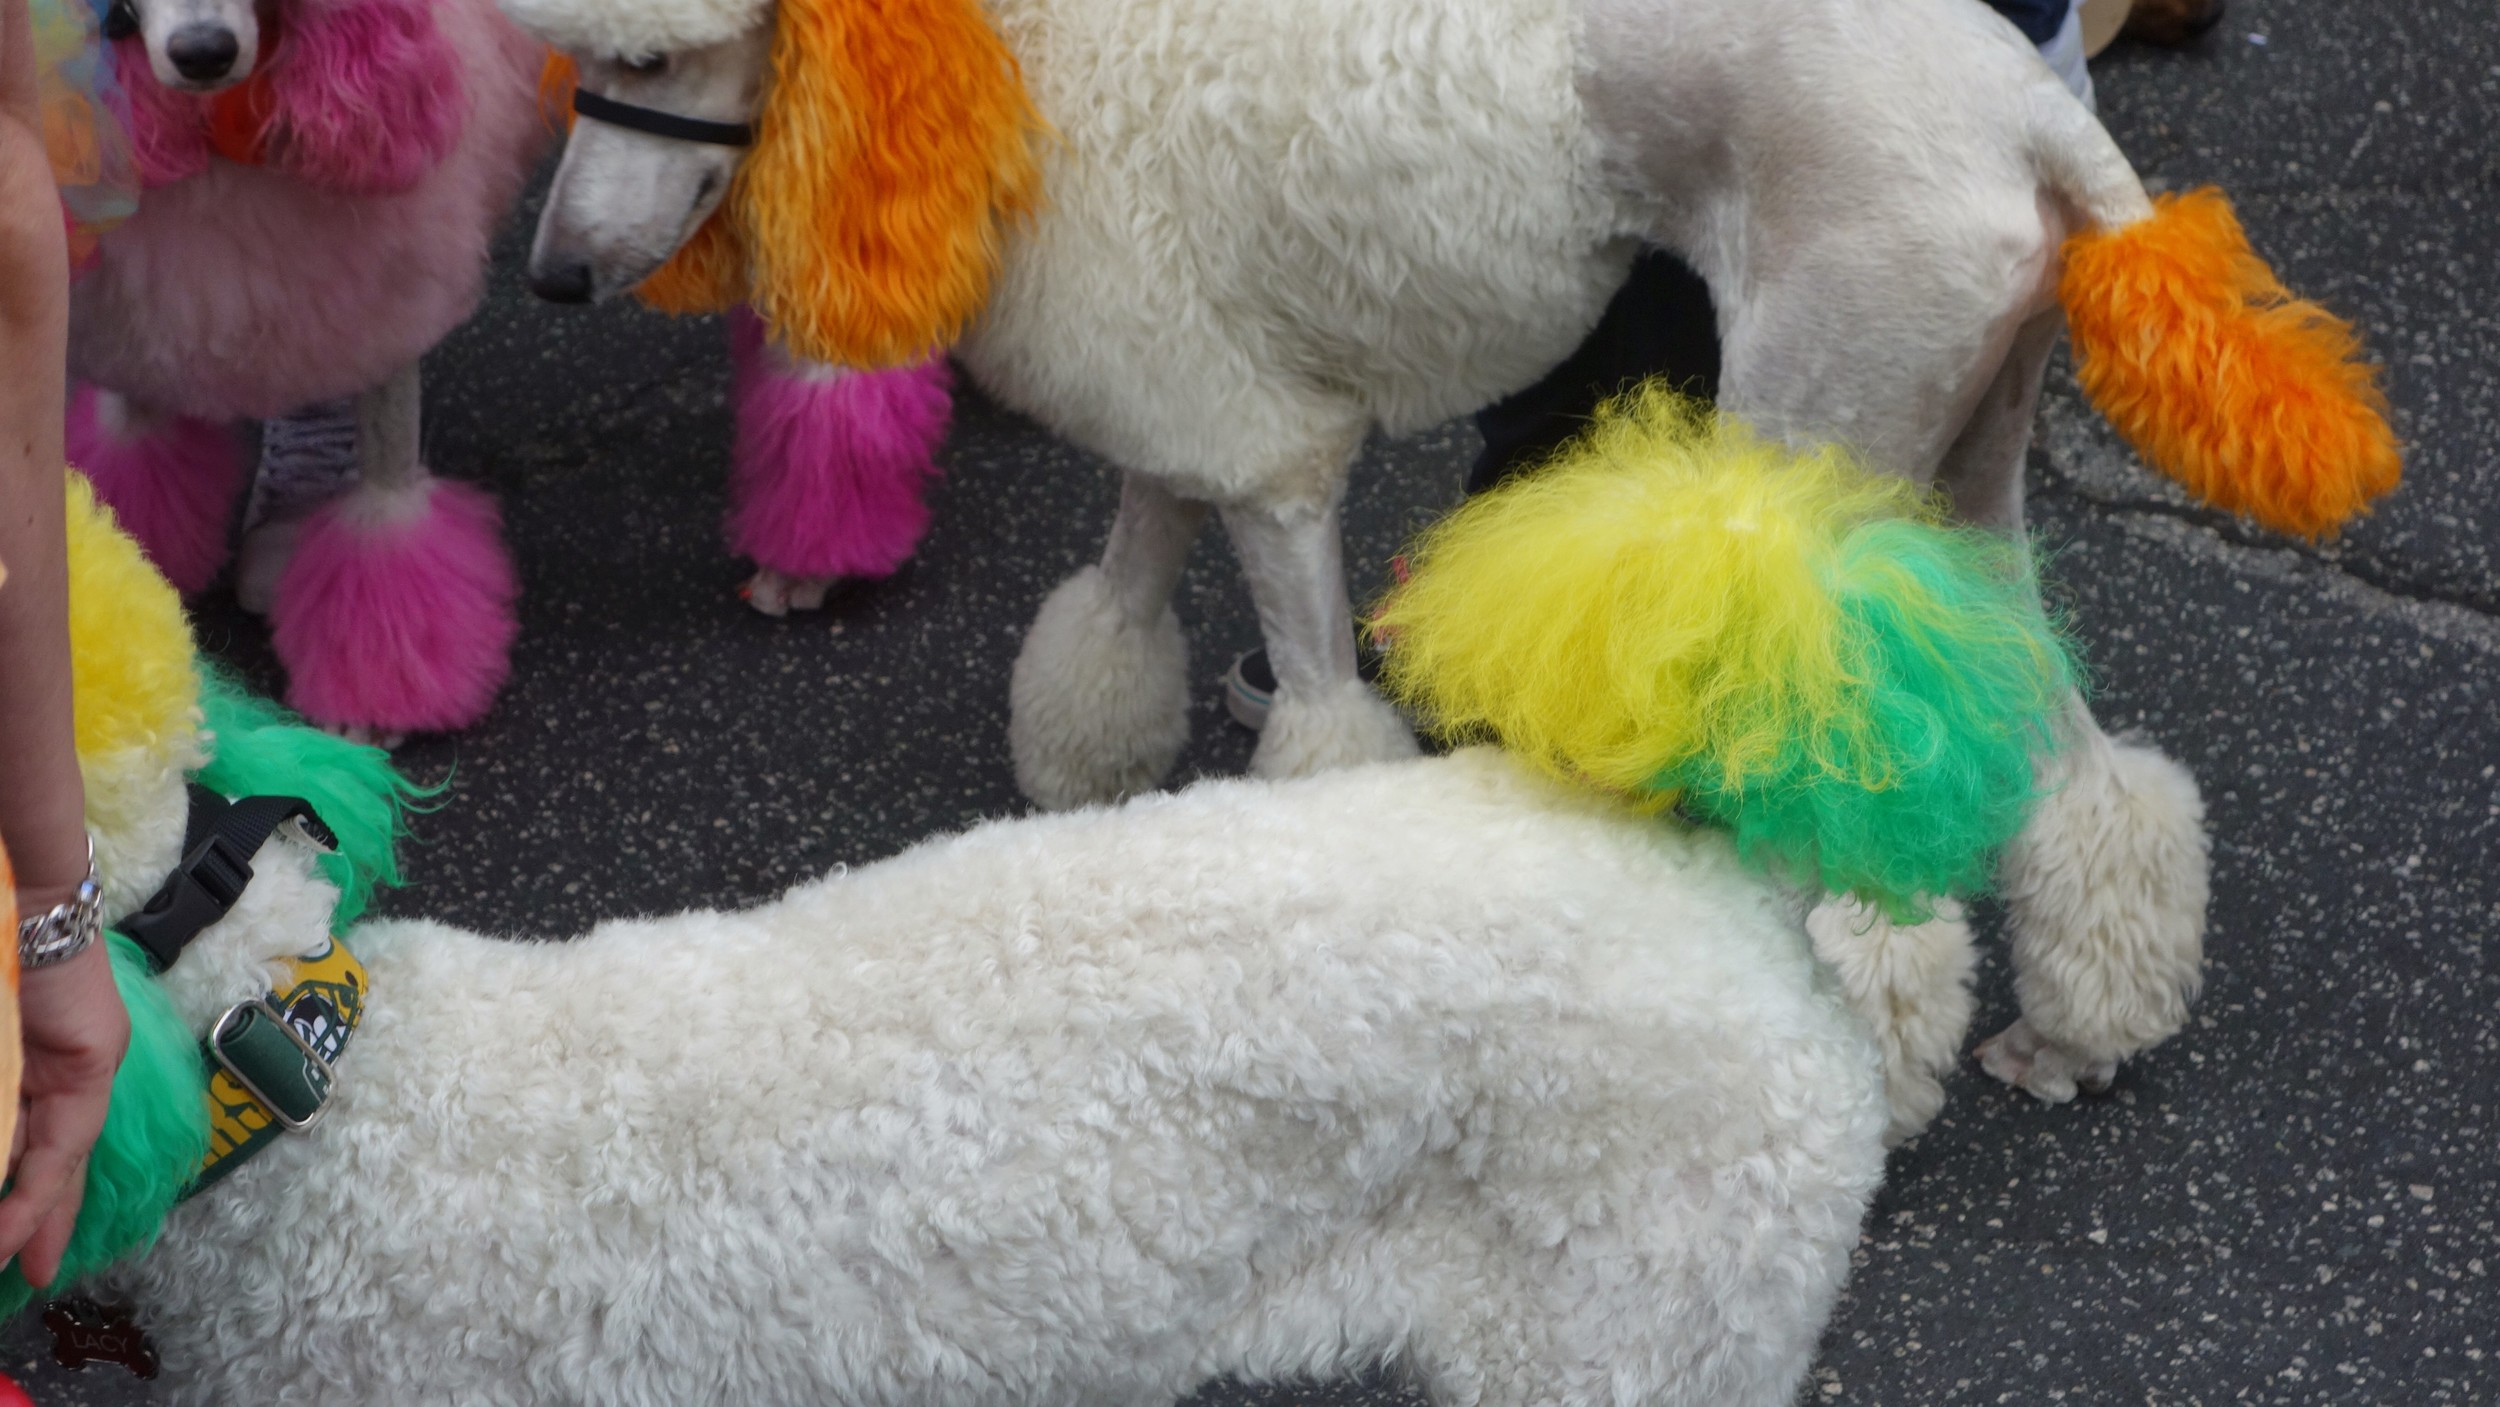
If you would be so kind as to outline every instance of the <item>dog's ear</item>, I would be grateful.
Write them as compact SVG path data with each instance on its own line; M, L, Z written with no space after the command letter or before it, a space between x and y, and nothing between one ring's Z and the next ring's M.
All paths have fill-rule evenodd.
M731 193L670 259L635 288L636 298L658 311L675 314L720 313L749 300L747 262L737 216L738 190L734 185Z
M806 359L862 367L885 367L917 361L951 342L985 303L1007 225L1032 212L1039 198L1038 149L1046 131L1023 86L1017 63L975 0L780 0L768 90L758 117L756 138L723 209L642 290L661 307L720 306L741 290L785 349Z

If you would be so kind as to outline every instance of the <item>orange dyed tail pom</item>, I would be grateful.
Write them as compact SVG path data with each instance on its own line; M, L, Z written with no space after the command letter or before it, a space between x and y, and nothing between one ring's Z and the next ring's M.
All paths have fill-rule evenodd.
M2316 304L2293 297L2251 248L2225 196L2211 188L2157 199L2153 217L2118 228L2080 233L2066 242L2061 290L2077 355L2079 380L2091 401L2152 465L2210 504L2309 539L2327 536L2397 485L2402 464L2374 367L2363 359L2354 329Z

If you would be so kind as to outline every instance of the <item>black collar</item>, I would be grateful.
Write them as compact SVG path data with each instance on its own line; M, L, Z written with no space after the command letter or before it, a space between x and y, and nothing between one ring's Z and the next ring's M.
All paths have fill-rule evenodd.
M143 909L114 926L139 945L159 973L172 967L190 940L226 915L254 874L250 861L273 832L290 821L300 825L306 838L322 850L336 850L336 839L305 800L291 797L251 796L233 802L193 782L187 788L189 805L182 861Z
M577 114L610 124L675 140L731 147L747 147L755 141L753 123L732 123L692 118L622 102L577 86L572 101Z

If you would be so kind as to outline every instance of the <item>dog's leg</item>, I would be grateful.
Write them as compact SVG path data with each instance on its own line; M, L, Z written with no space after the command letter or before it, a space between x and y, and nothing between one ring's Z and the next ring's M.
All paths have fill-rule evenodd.
M2147 745L2109 739L2079 697L2070 704L2058 753L2040 764L2045 798L2002 862L2001 879L2010 914L2021 1020L1979 1048L1981 1063L1992 1075L2053 1103L2109 1086L2118 1061L2179 1031L2199 980L2208 879L2202 801L2186 769ZM1979 524L2018 533L2023 521L2022 470L2042 371L2060 323L2054 313L2030 321L1937 475L1962 517Z
M499 513L491 498L474 488L433 478L420 459L420 382L413 363L357 399L358 486L309 515L275 589L271 608L272 644L289 673L288 701L309 718L346 736L389 744L408 732L455 729L482 717L507 673L517 587L500 539Z
M1010 683L1010 746L1019 787L1040 806L1055 810L1114 799L1156 786L1177 758L1188 733L1186 645L1170 600L1209 505L1180 497L1149 476L1129 472L1102 561L1063 582L1044 602L1015 662Z
M230 427L192 417L155 414L114 393L83 383L74 388L65 422L68 462L85 473L95 492L176 588L188 594L206 589L226 562L230 513L245 476L241 452Z
M2001 862L2001 886L2009 908L2020 1020L1978 1050L1989 1073L2050 1103L2108 1087L2119 1060L2154 1046L2181 1029L2201 980L2201 951L2208 892L2208 856L2201 797L2187 769L2147 745L2108 738L2078 697L2069 710L2061 751L2041 764L2045 798Z
M860 371L801 361L767 343L760 319L740 308L730 318L737 419L726 530L731 548L758 567L740 593L754 610L775 617L821 607L830 586L839 579L888 577L910 559L929 523L924 491L937 470L933 457L951 419L950 377L943 357L892 370Z
M1958 904L1946 899L1935 903L1935 917L1924 924L1897 924L1854 899L1835 895L1812 911L1806 925L1817 957L1839 977L1847 1003L1869 1024L1882 1054L1889 1115L1886 1146L1897 1146L1920 1133L1943 1107L1943 1078L1956 1065L1975 1010L1971 987L1975 958L1971 931Z
M277 584L293 554L307 515L353 487L359 470L356 402L350 398L315 404L263 423L261 455L246 506L234 577L236 602L255 615L267 616L273 608Z
M1343 765L1412 755L1417 749L1410 727L1359 677L1339 520L1342 477L1323 496L1268 504L1226 506L1223 520L1251 588L1278 689L1250 767L1255 776L1300 777Z

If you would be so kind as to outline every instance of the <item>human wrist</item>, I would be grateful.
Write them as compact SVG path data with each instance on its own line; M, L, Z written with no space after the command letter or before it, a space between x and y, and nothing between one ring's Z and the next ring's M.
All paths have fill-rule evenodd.
M18 923L15 934L18 970L30 973L62 964L100 945L102 916L100 883L90 841L84 848L85 861L80 882L64 897L54 897L55 885L17 890Z
M34 885L22 884L14 888L20 915L33 915L75 899L80 883Z
M0 798L0 838L4 838L11 857L21 909L60 902L74 892L86 876L90 857L90 839L85 826L85 795L73 756L63 765L53 766L50 756L9 759L24 764L24 773L50 772L40 783L30 774L25 785Z
M10 851L15 870L15 892L21 915L29 915L73 899L87 878L91 854L87 838L82 830L68 844L49 847L30 856L25 850L13 845Z
M50 990L79 987L92 980L94 972L100 965L109 966L108 945L102 941L97 941L70 958L45 967L24 970L20 977L21 1005L27 1005L28 998L38 996Z

